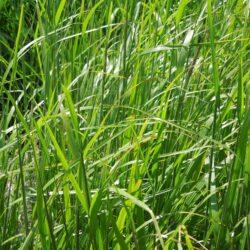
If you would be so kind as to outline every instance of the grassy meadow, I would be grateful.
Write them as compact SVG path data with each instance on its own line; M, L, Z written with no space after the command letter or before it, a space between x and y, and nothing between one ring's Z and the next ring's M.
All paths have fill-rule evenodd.
M98 0L48 1L0 0L0 249L52 249L131 250L162 249L166 250L223 249L250 249L250 42L250 0Z

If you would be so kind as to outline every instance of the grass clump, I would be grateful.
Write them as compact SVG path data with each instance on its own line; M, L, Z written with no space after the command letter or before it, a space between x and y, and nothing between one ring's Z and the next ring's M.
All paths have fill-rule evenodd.
M249 55L249 3L243 0L213 1L133 0L42 1L0 1L1 22L0 35L0 130L0 249L228 249L249 249L249 222L250 162Z

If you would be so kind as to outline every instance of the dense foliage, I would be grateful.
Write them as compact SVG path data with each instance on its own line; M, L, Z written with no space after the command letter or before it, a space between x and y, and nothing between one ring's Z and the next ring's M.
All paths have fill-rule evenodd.
M0 0L0 218L0 249L190 249L250 249L250 196L250 141L249 137L250 121L250 43L250 2L246 0L207 0L202 1L186 0L108 0L14 1Z

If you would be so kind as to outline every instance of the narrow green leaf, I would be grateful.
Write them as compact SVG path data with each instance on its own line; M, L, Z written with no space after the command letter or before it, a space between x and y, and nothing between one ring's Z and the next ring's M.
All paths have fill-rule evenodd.
M189 1L190 0L181 0L181 1L175 14L176 24L176 26L178 26L181 19L183 15L185 8Z
M139 200L130 194L123 190L116 187L111 187L110 190L112 192L114 192L119 194L128 199L138 206L142 208L149 213L152 218L156 231L158 238L163 249L164 249L164 244L160 229L156 218L152 210L143 202Z
M88 213L88 209L89 210L87 205L88 203L86 199L88 198L86 197L84 197L80 188L72 173L69 169L69 166L67 160L58 143L52 131L47 123L45 123L45 125L48 131L54 146L57 152L59 158L66 172L65 173L67 177L68 177L72 184L81 203L86 213Z
M101 5L104 0L100 0L100 1L96 3L92 9L90 10L88 14L84 20L82 24L82 35L84 35L86 31L87 27L89 23L89 22L94 14L96 9Z
M67 0L61 0L55 16L55 24L57 25L59 23L61 15L65 5L66 1Z

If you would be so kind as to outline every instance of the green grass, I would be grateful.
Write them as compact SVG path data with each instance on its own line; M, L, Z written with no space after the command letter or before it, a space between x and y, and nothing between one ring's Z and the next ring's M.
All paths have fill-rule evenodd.
M4 1L0 2L1 25L0 30L0 224L0 249L170 249L250 249L250 198L250 142L249 138L250 122L250 35L249 2L244 0L212 1L135 0L49 1Z

